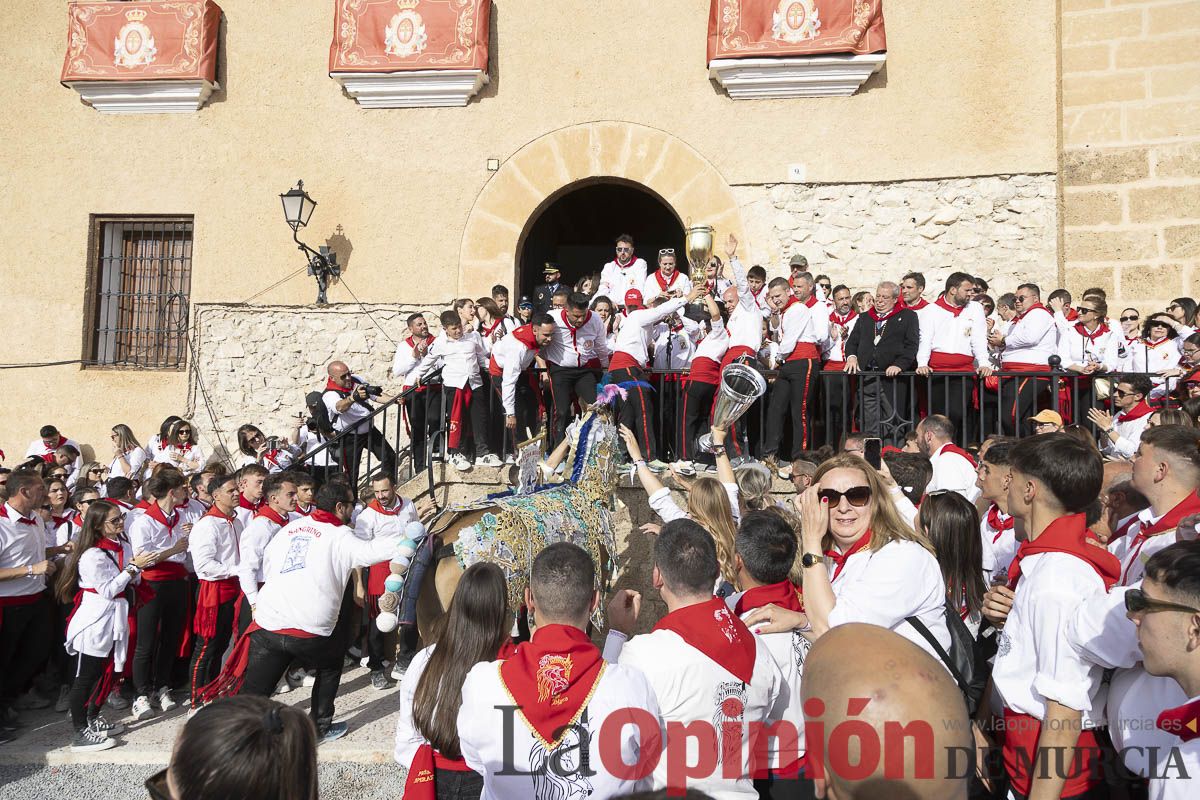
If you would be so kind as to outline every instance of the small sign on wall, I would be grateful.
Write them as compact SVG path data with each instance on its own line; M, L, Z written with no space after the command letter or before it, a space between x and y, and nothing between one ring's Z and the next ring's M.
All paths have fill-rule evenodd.
M801 183L805 182L807 172L805 164L799 163L792 163L787 166L787 182Z

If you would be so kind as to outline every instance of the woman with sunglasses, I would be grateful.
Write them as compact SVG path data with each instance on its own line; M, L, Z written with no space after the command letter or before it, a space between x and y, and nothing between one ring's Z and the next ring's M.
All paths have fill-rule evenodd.
M1197 301L1189 297L1174 298L1166 308L1166 313L1181 326L1193 330L1197 327L1198 307Z
M1118 320L1120 325L1121 337L1118 341L1118 359L1117 370L1121 372L1131 372L1139 369L1145 364L1144 349L1141 340L1141 321L1140 312L1135 308L1125 308L1120 313Z
M106 722L99 712L112 685L113 675L124 669L130 633L128 586L139 581L141 572L154 562L155 555L146 553L134 557L124 536L122 509L107 501L96 501L87 509L75 549L56 583L56 593L60 602L74 606L66 631L65 650L74 660L74 676L69 695L71 719L75 734L71 747L73 752L92 752L113 747L117 742L109 737L123 733L123 725Z
M129 426L122 424L113 425L110 436L113 446L113 459L108 469L109 477L143 477L146 463L149 458L149 454L146 449L141 446Z
M1164 377L1182 377L1188 375L1200 367L1200 332L1176 339L1180 352L1180 356L1177 366L1162 373Z
M1165 382L1164 375L1176 369L1179 363L1181 353L1178 344L1172 340L1179 336L1168 314L1155 314L1148 318L1143 327L1142 343L1144 348L1145 361L1141 371L1151 374L1156 396Z
M74 490L87 489L93 489L97 491L102 491L109 472L108 468L98 462L93 461L82 464L80 475L75 484Z
M733 285L733 281L723 276L723 262L718 256L713 255L705 266L704 277L704 283L707 293L713 298L721 298L726 290Z
M863 622L888 627L916 644L940 661L935 648L908 619L914 618L948 651L951 641L945 618L947 590L939 563L928 540L903 522L880 476L859 456L843 453L824 462L814 475L812 486L797 498L802 524L803 595L813 640L834 626L850 622ZM747 624L771 619L771 609L761 617L746 620Z
M194 428L190 422L181 419L171 424L167 437L153 459L159 463L172 464L187 476L201 471L206 461L206 455L196 442Z
M282 442L277 438L273 440L267 438L258 427L251 424L244 424L237 429L236 435L239 446L235 461L235 467L240 468L250 464L260 464L274 474L289 469L303 450L299 443L301 428L305 421L298 416L294 420L290 442Z

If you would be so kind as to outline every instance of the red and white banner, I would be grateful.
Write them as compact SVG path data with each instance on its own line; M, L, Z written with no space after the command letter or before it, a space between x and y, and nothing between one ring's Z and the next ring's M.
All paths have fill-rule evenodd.
M866 54L886 51L882 0L711 0L708 36L707 56L710 63L716 59L847 53Z
M158 2L69 2L68 48L61 77L63 83L90 81L203 80L215 83L219 27L222 11L213 0L166 0Z
M354 72L399 72L421 70L487 70L491 0L335 0L334 34L330 50L329 69L331 73Z

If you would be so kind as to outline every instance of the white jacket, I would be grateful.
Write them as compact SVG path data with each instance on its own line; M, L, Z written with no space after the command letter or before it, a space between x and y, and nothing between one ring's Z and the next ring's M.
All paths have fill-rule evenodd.
M656 307L640 309L628 313L621 325L614 347L614 358L619 352L638 363L644 369L649 361L649 351L654 331L654 326L683 307L687 302L686 298L674 298Z
M494 380L499 376L501 380L501 396L505 415L515 415L517 381L528 368L533 365L539 350L530 347L515 335L515 330L495 344L492 350L489 365L489 372ZM521 326L518 330L529 326Z
M645 283L648 272L647 262L640 258L635 258L624 268L619 267L615 261L607 262L602 269L597 295L608 296L616 306L623 306L626 292L630 289L642 289Z
M140 581L118 565L118 560L127 566L133 556L127 544L123 544L123 555L118 559L116 554L97 547L90 548L80 556L78 567L80 589L93 591L83 591L79 607L73 615L66 631L65 647L69 655L84 654L96 657L113 655L115 672L124 668L129 637L128 606L125 591L129 585Z
M240 556L237 572L241 588L251 606L256 605L260 586L263 581L263 555L268 544L285 523L281 523L268 514L263 514L260 509L243 528L240 539Z
M452 340L447 337L444 332L435 339L425 356L407 375L415 379L440 363L442 367L441 377L445 386L461 389L468 385L473 389L482 386L481 369L486 368L488 355L478 334L473 331L464 331L459 339Z

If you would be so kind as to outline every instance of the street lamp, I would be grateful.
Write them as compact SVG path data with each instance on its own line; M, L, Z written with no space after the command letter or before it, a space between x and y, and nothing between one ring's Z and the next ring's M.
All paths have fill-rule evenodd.
M317 305L328 305L327 288L331 279L337 279L340 275L340 268L337 263L336 254L323 244L317 251L298 240L298 230L302 227L306 227L317 203L305 192L302 179L296 186L280 196L286 221L293 231L293 238L298 247L308 258L308 274L316 278L318 286Z

